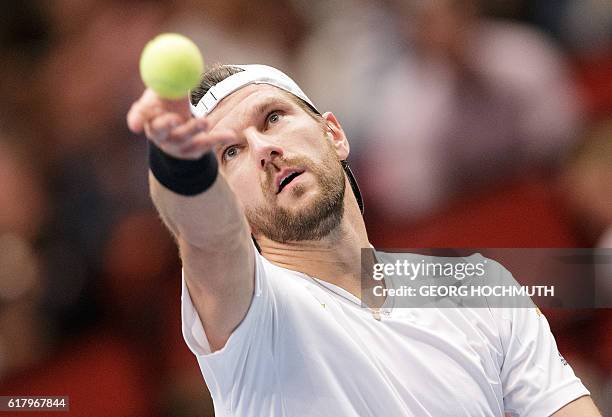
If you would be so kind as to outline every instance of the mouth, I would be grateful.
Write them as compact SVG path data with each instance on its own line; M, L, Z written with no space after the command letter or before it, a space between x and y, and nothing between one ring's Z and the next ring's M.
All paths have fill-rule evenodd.
M277 176L276 180L277 190L276 194L278 194L295 179L299 176L305 172L303 170L291 169L281 171Z

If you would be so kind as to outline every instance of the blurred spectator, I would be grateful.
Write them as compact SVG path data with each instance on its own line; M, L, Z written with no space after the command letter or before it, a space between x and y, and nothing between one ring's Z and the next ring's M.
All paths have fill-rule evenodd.
M555 0L535 0L530 2L533 16L533 21L541 25L552 33L572 51L583 56L600 54L609 48L612 37L612 4L605 0L583 0L577 1L565 0L561 1Z
M0 54L2 61L0 68L0 98L0 125L4 133L16 134L21 142L32 139L26 134L32 130L31 116L34 112L32 100L38 72L38 65L42 56L46 53L50 39L48 23L39 7L38 1L30 0L4 3L0 15Z
M370 127L362 154L367 156L364 169L378 167L375 179L365 183L365 195L386 214L398 218L418 217L466 190L476 190L535 164L542 165L555 164L575 139L580 127L580 111L562 56L544 36L532 28L514 23L492 20L480 16L476 1L437 0L433 1L392 2L401 20L400 27L411 48L367 87L380 93L368 103Z
M123 119L125 110L143 87L138 74L139 53L146 41L156 34L165 17L166 8L155 1L119 2L61 0L57 2L41 2L42 7L52 27L50 49L38 70L38 86L40 94L34 97L38 109L36 122L45 128L49 156L64 155L84 148L92 155L107 141L123 142L126 135L108 134L109 129L120 127L124 133Z
M40 262L30 243L21 236L13 234L0 234L0 381L15 372L35 366L47 355L50 347L48 330L50 321L45 315L41 307L41 297L45 284L41 275Z
M346 133L351 145L351 153L350 160L355 161L359 156L364 140L369 139L363 136L368 130L371 119L369 115L379 102L380 86L388 68L402 52L403 45L393 24L393 18L386 8L382 8L380 3L367 0L339 0L334 2L318 1L309 3L303 9L311 30L296 55L297 80L307 94L317 105L321 111L332 111L337 117Z
M575 222L592 246L596 246L598 241L605 242L604 235L607 229L612 227L612 119L593 125L568 160L562 174L562 182L563 192L574 214Z
M612 2L604 0L565 0L561 1L553 0L533 0L528 2L532 13L531 20L553 34L566 48L571 53L583 102L591 117L599 119L608 117L612 112Z
M0 140L0 208L0 380L17 370L36 365L45 355L49 347L47 330L50 321L41 308L42 296L47 284L42 274L40 257L34 247L46 215L46 197L37 172L31 168L30 161L24 152L2 136Z
M216 0L178 0L173 2L172 16L164 26L164 30L180 32L192 38L201 48L207 66L217 63L230 64L260 63L274 66L291 73L291 53L303 37L304 23L293 2L285 1L262 0L255 2L244 0L231 0L220 2Z
M601 307L609 307L612 299L612 263L605 261L612 252L612 118L593 126L568 161L561 177L562 190L573 214L577 228L586 238L591 246L602 248L601 255L604 261L596 264L597 303ZM604 349L607 355L612 370L612 342L608 350Z

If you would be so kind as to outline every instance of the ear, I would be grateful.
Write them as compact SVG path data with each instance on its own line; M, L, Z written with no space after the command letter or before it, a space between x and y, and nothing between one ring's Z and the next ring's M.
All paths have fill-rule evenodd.
M339 160L346 160L349 154L350 148L348 141L344 132L340 124L333 113L327 112L322 115L322 117L325 121L327 125L327 133L338 156Z

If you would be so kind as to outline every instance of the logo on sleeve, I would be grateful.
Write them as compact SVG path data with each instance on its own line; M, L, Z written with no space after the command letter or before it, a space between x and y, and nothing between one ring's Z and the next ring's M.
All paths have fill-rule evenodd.
M565 367L566 365L567 367L568 363L564 357L562 356L560 352L558 352L559 357L561 362Z

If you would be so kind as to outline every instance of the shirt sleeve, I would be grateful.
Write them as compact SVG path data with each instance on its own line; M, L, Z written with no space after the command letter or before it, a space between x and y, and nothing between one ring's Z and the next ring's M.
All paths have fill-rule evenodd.
M181 311L182 319L182 332L187 345L196 357L200 366L201 371L214 399L229 398L233 388L245 384L252 384L258 382L251 379L265 379L270 377L272 359L272 350L275 321L274 306L274 295L264 268L262 257L255 249L255 279L254 292L250 306L243 320L232 333L223 348L214 352L211 351L202 323L194 306L183 276L182 281ZM256 357L258 361L248 360L249 357Z
M526 417L540 417L549 416L573 400L590 393L575 375L571 367L559 352L547 320L537 307L494 309L501 324L501 337L505 355L501 371L505 410L513 416Z

